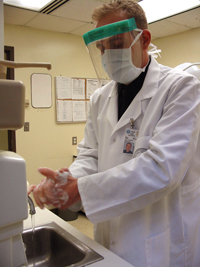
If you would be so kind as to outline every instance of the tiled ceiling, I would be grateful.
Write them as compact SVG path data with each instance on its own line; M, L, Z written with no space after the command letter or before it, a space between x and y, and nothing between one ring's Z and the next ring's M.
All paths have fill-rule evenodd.
M109 2L109 0L69 0L59 7L48 14L41 13L19 8L7 5L4 4L4 20L5 24L10 24L24 26L32 28L41 29L51 31L73 34L81 36L88 31L93 29L94 25L91 19L91 15L93 8L100 5L105 2ZM193 9L188 11L168 18L157 22L152 23L149 25L149 29L152 35L152 39L155 39L175 34L186 31L192 29L200 27L200 7Z

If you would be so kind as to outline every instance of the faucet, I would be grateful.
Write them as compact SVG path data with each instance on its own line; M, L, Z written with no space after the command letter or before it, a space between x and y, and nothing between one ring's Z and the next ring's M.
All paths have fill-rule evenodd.
M30 196L28 196L28 201L30 209L29 214L34 215L36 213L34 204Z

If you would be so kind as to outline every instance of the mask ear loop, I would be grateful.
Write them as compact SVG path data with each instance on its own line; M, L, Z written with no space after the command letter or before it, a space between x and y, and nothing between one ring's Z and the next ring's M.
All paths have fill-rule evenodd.
M135 31L139 31L140 33L139 32L133 41L130 46L131 47L138 41L143 32L143 30L135 29Z
M151 43L150 42L149 47L151 47L153 48L149 50L148 53L148 54L154 56L152 57L157 58L159 56L161 58L160 52L162 52L161 49L157 49L157 45L156 47L155 45ZM142 34L143 32L143 30L139 29L134 29L134 31L136 31L140 32L135 38L132 43L130 47L132 47L138 40Z
M138 41L141 36L143 32L143 30L138 29L134 29L134 30L139 32L133 41L130 47L131 47ZM141 69L143 70L142 71L144 72L145 71L145 67Z
M159 54L160 59L161 57L160 52L162 52L161 49L157 49L157 46L156 46L151 43L150 43L149 47L150 46L153 48L149 50L148 53L148 54L154 56L152 57L157 58Z

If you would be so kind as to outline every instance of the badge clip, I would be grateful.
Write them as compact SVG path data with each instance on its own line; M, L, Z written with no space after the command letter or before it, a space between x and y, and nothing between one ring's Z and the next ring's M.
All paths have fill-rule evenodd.
M133 118L130 118L130 123L132 130L134 126L134 122Z

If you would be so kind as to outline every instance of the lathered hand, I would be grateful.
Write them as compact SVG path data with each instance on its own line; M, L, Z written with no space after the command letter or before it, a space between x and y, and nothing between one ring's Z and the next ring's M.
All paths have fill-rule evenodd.
M44 208L45 205L49 206L53 206L57 208L64 209L68 208L70 206L80 200L80 196L78 190L77 179L73 178L69 172L67 168L60 169L59 171L55 171L51 169L47 168L39 168L38 170L42 175L47 176L37 186L35 185L30 186L28 193L29 195L32 191L34 197L37 204L40 208Z

